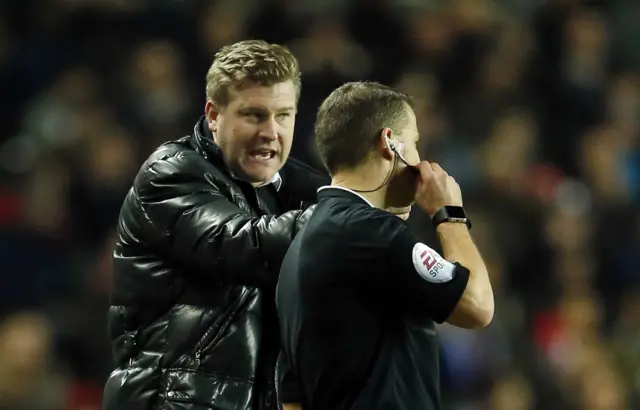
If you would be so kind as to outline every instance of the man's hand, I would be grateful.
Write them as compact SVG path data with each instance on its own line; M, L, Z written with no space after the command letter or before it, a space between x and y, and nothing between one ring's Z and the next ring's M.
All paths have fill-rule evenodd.
M450 176L436 163L431 163L424 161L417 165L420 175L417 184L415 198L417 204L431 217L440 209L445 206L462 206L462 197L460 188L454 178Z
M283 410L302 410L302 408L301 404L297 403L284 403L283 406Z

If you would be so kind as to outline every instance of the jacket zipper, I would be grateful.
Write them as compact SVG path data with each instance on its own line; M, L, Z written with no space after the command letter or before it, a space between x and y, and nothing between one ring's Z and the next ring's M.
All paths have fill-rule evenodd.
M276 409L279 410L283 410L283 405L282 400L280 395L279 382L279 377L280 359L280 355L278 355L274 369L274 386L276 398Z
M194 354L196 362L196 369L201 365L201 356L221 339L225 331L233 320L233 312L241 306L247 298L249 292L245 289L243 289L241 296L236 299L214 322L207 330L200 340L199 340L194 349ZM215 334L212 340L209 340L212 334Z

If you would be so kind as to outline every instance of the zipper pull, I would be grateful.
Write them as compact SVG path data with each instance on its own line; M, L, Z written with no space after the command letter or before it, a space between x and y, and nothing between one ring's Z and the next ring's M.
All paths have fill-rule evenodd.
M201 354L200 352L196 352L195 356L196 370L200 367L201 361Z

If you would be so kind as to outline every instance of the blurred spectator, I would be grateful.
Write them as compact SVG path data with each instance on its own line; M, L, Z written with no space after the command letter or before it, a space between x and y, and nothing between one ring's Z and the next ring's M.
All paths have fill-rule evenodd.
M497 309L494 326L477 334L442 328L443 382L448 409L610 410L639 408L640 388L640 106L639 5L637 1L565 0L352 0L348 1L240 0L20 0L0 4L0 106L0 256L4 281L0 293L0 407L17 410L99 408L101 389L111 365L105 322L111 246L120 204L142 159L158 144L189 128L199 115L205 72L219 46L250 37L290 44L303 66L303 83L293 155L321 168L312 144L313 122L319 102L335 87L348 80L372 79L392 84L414 96L423 158L440 162L461 183L476 235L493 274ZM408 221L427 242L435 241L427 216L416 210ZM52 369L64 369L64 378Z
M519 373L506 375L498 381L493 388L490 395L489 404L488 408L491 410L533 410L535 405L535 400L533 395L533 391L528 380Z
M56 367L53 362L52 351L52 330L47 320L37 313L16 313L5 320L0 327L0 408L8 410L29 410L33 409L50 410L62 410L66 408L66 381L64 377L55 371Z

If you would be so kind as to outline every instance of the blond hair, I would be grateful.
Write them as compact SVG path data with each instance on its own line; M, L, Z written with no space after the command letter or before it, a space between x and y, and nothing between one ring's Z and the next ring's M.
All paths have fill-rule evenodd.
M223 107L231 101L231 91L240 88L248 82L264 86L268 86L292 80L296 90L296 99L299 98L301 85L298 61L286 47L260 40L245 40L221 48L216 54L206 77L206 98Z

